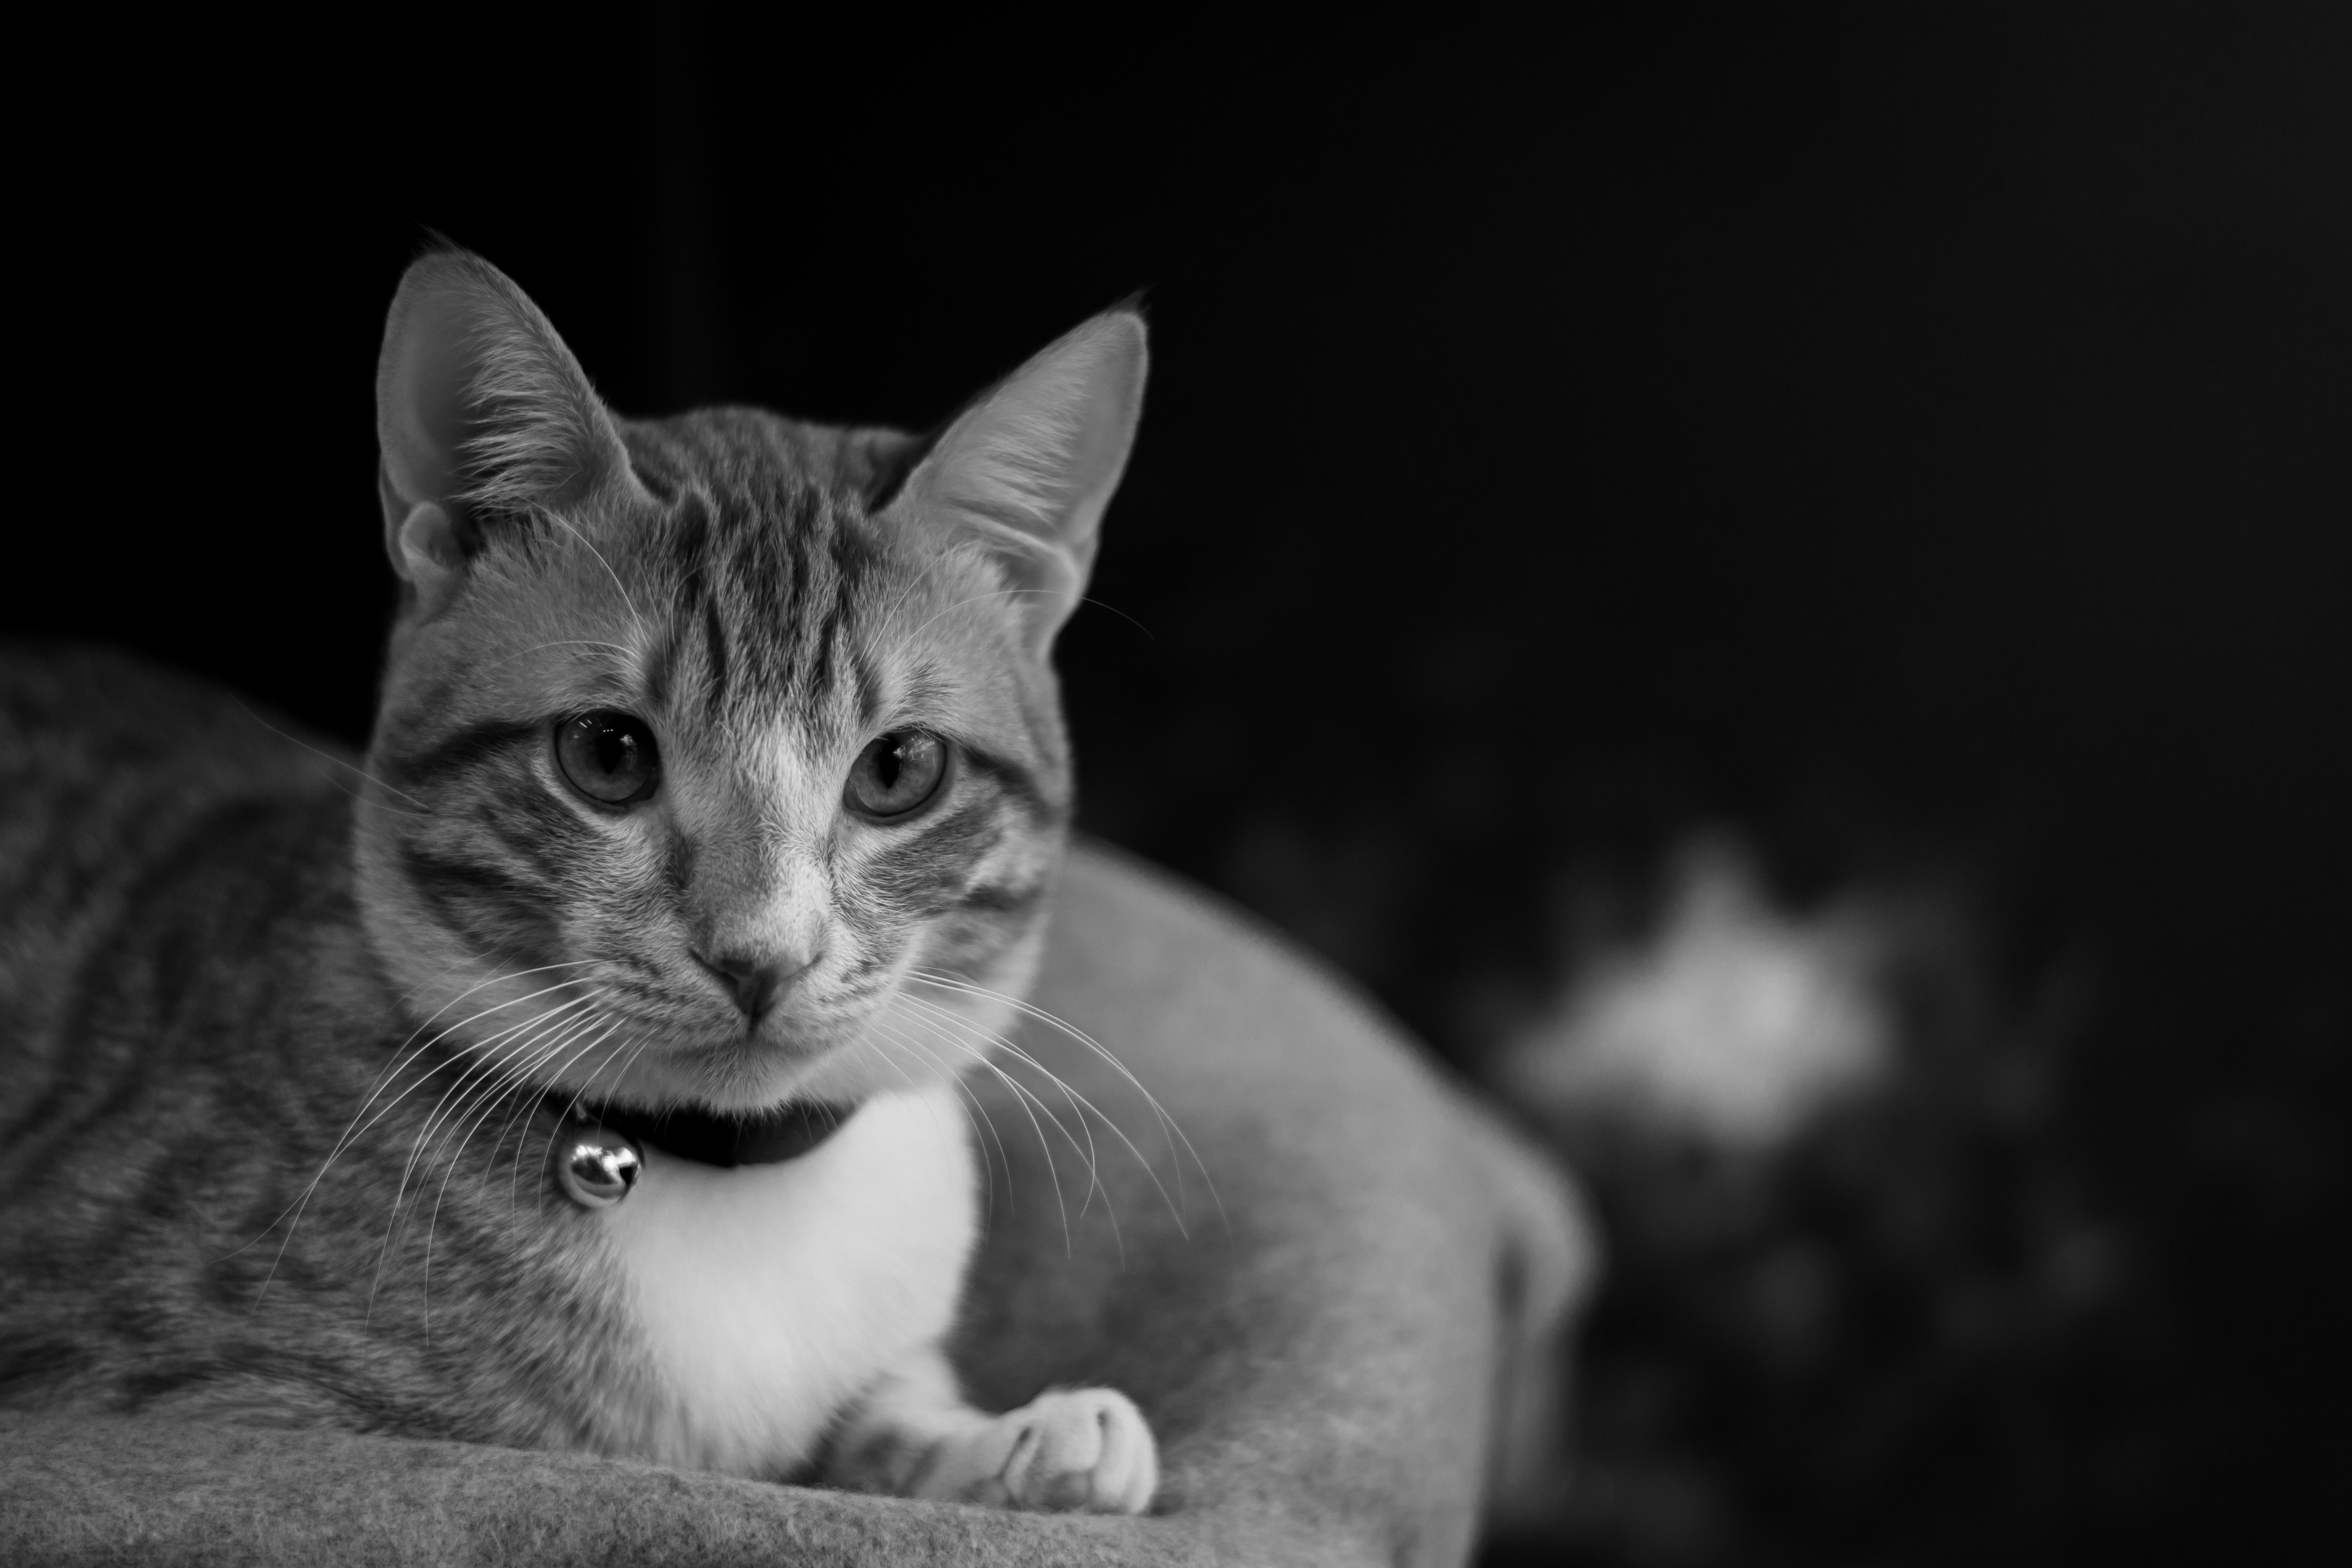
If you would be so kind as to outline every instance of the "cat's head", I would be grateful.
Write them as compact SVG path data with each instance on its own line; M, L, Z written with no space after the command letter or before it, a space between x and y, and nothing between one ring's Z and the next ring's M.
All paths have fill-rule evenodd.
M1090 320L1023 366L932 438L811 426L751 409L709 410L655 422L615 419L542 315L509 279L476 257L440 251L410 268L391 310L377 386L386 543L403 585L357 831L361 894L373 944L417 1016L517 1080L635 1100L749 1110L793 1096L845 1100L960 1071L1005 1011L978 991L1017 994L1030 977L1070 812L1071 776L1049 647L1078 597L1139 416L1147 354L1141 320L1123 310Z

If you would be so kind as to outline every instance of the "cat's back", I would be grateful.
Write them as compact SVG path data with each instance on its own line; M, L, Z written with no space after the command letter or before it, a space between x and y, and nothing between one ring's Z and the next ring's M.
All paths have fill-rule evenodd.
M288 739L228 692L111 650L79 646L0 646L0 1068L37 1047L70 1004L86 961L131 906L180 860L220 845L225 829L333 795L332 762Z

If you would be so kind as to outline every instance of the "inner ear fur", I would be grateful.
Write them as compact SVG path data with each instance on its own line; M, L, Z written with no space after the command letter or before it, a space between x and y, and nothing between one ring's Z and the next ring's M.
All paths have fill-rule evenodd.
M572 355L540 309L502 272L471 253L448 248L420 257L404 273L389 313L376 382L381 486L388 550L395 569L436 608L480 542L483 523L501 514L572 506L608 480L628 480L627 458L615 425Z
M1093 562L1101 518L1122 476L1139 418L1148 364L1146 329L1139 312L1122 308L1091 319L1039 353L953 420L908 477L889 510L920 524L976 535L992 547L1018 600L1030 647L1041 653L1080 599Z

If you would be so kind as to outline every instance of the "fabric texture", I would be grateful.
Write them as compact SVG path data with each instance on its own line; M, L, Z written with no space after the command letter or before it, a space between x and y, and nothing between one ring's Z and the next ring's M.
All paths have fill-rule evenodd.
M1164 1482L1151 1515L1136 1519L1034 1515L753 1482L618 1460L333 1432L242 1429L106 1415L0 1413L0 1557L14 1562L637 1563L1460 1563L1499 1478L1547 1437L1544 1403L1557 1336L1592 1276L1591 1239L1564 1181L1351 994L1247 921L1114 853L1081 845L1062 878L1037 1004L1108 1046L1164 1108L1182 1138L1164 1131L1125 1076L1080 1041L1040 1024L1019 1042L1103 1109L1134 1146L1098 1140L1091 1179L1070 1150L1034 1137L1009 1089L977 1086L992 1167L987 1230L953 1354L971 1394L1002 1409L1060 1383L1103 1382L1132 1394L1160 1437Z

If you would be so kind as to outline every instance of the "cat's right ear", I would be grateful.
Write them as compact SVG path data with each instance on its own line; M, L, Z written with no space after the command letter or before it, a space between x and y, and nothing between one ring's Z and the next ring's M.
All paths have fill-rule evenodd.
M1122 475L1140 414L1148 359L1144 320L1129 308L1095 317L1042 352L955 419L915 468L891 507L895 512L990 543L1006 575L1031 652L1042 656L1082 595L1094 556L1101 518Z
M502 517L575 505L606 483L635 484L616 426L576 361L542 313L509 279L478 257L454 249L428 253L407 268L391 308L379 364L377 414L387 549L395 571L415 589L420 612L428 616L447 603L488 529Z

